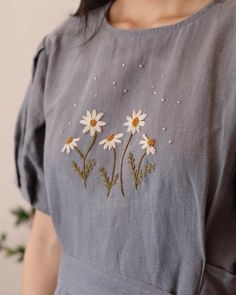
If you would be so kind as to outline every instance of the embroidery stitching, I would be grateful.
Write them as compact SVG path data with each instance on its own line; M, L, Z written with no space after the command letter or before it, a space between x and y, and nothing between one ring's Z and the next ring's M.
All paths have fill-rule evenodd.
M92 149L95 144L97 137L97 132L102 132L102 126L106 126L106 122L101 121L102 116L103 118L103 113L97 113L96 109L94 109L91 114L91 112L87 110L86 114L80 122L81 124L86 125L83 130L82 132L85 133L90 132L90 135L93 139L91 143L88 148L87 152L84 154L79 148L77 142L81 139L79 138L68 137L64 146L62 150L62 152L67 151L68 154L71 150L75 150L79 155L83 162L83 167L82 169L76 161L72 161L72 166L75 172L77 172L81 179L83 180L85 189L87 189L87 179L88 177L91 173L96 163L94 159L88 159L87 161L87 158Z
M129 145L131 141L133 136L135 133L140 131L140 128L144 126L145 124L144 118L145 119L147 115L148 114L143 114L141 109L136 113L135 109L134 111L133 109L132 116L126 116L127 122L124 123L125 126L128 126L127 131L127 132L131 132L130 136L123 152L121 161L120 170L120 186L123 197L125 196L123 184L123 168L125 155L127 151Z
M111 180L110 179L107 175L107 172L105 168L104 167L100 167L100 174L103 178L105 187L107 188L107 196L108 198L112 187L112 186L116 184L119 177L119 174L115 174L116 164L116 145L117 143L121 143L121 141L119 138L123 137L124 134L122 133L117 133L119 134L110 133L106 138L99 142L100 145L104 144L104 150L108 148L108 149L113 151L113 167L112 171Z
M106 169L102 166L100 166L99 171L107 191L107 197L109 197L112 188L120 178L120 189L123 197L125 197L123 181L122 175L125 156L131 141L135 133L139 133L141 128L145 125L145 119L147 115L141 109L137 111L134 109L131 116L126 116L127 121L122 125L127 126L127 131L130 135L122 153L120 164L120 172L116 174L117 156L117 144L121 143L120 138L124 136L124 133L111 133L105 138L99 142L99 145L103 145L103 149L106 150L112 151L113 155L113 164L110 178ZM96 109L93 109L92 113L87 109L86 116L82 116L80 123L85 125L82 132L85 133L89 133L92 138L92 140L85 154L81 150L78 145L81 137L73 137L71 136L66 138L62 151L68 154L72 151L76 151L83 162L83 166L81 168L76 161L72 160L72 166L74 170L80 177L84 184L85 189L87 189L87 179L96 164L94 158L88 159L88 156L94 146L97 139L97 133L101 133L103 131L102 127L108 123L101 121L104 113L97 113ZM149 137L147 134L143 133L142 138L139 142L143 151L140 159L136 166L136 160L133 153L129 151L128 158L128 163L131 176L136 190L146 176L152 172L155 168L155 163L148 163L142 168L142 164L145 156L150 154L154 155L156 152L156 147L155 149L156 142L155 138Z
M135 185L135 189L137 190L143 179L145 177L152 172L155 168L155 164L149 163L145 165L144 169L145 170L141 169L142 162L145 156L145 155L149 155L150 153L155 154L156 150L154 146L156 142L154 138L149 137L145 134L143 134L143 139L145 140L140 140L140 144L142 145L142 150L145 150L140 159L137 170L136 168L134 155L130 152L129 154L128 161L130 167L130 171Z

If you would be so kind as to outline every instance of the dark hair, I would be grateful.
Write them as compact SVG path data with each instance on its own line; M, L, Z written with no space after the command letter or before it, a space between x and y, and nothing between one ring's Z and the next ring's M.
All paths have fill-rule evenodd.
M81 0L80 3L79 7L75 13L71 15L74 17L80 17L84 19L85 25L85 29L87 26L87 24L89 12L97 8L99 8L115 0Z
M69 16L74 17L79 17L83 23L81 29L84 33L86 31L88 23L89 12L93 10L101 7L111 2L116 1L114 0L81 0L80 3L79 8L71 15ZM95 31L85 43L87 43L96 33L96 31Z

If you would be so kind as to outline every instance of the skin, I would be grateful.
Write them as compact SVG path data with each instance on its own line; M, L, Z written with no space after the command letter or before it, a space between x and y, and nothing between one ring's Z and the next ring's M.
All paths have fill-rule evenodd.
M61 250L59 242L50 216L36 209L33 223L26 247L25 258L23 263L22 282L22 290L21 295L53 295L56 287L56 280L58 272L59 262ZM184 19L190 16L200 9L208 4L212 0L116 0L112 5L109 10L107 17L110 23L115 27L123 29L138 29L149 28L168 25Z
M43 295L53 295L56 287L56 281L58 272L59 262L61 251L60 243L58 239L50 216L38 210L36 210L34 217L33 222L29 236L27 241L25 254L23 264L21 292L22 295Z
M190 16L200 9L208 4L212 0L116 0L110 8L107 16L108 20L112 26L123 29L141 29L164 26L175 23L184 19Z

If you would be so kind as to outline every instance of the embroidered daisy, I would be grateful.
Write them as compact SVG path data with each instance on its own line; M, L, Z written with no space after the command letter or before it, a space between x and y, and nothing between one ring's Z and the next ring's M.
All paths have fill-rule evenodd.
M146 118L147 114L142 114L142 110L141 109L136 113L135 109L134 111L133 109L132 117L128 116L126 118L127 120L128 121L123 124L126 126L128 126L127 131L132 133L133 134L140 131L140 127L144 126L145 124L144 119Z
M112 133L110 134L103 140L99 142L100 145L104 144L104 150L108 148L109 148L109 150L112 148L116 149L116 143L120 143L122 141L118 138L120 138L125 134L121 133L116 134Z
M107 123L100 120L102 118L103 114L104 113L98 113L98 115L95 109L91 112L87 110L86 116L83 116L83 120L80 120L80 123L87 126L83 129L83 133L90 131L90 135L93 137L96 133L96 132L100 132L102 131L101 126L107 125L105 124Z
M79 138L68 137L66 140L62 150L62 152L66 152L65 151L69 154L72 149L73 151L76 146L77 148L77 142L81 139L78 137Z
M154 154L156 150L154 146L156 142L157 141L153 138L149 137L147 137L144 133L143 136L142 136L144 140L141 140L140 143L142 146L143 151L145 148L146 150L146 154L148 155L150 153Z

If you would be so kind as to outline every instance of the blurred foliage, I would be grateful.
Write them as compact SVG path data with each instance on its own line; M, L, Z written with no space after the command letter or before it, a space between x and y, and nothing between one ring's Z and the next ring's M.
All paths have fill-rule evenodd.
M22 262L24 257L25 247L25 245L23 245L19 244L14 246L10 246L8 243L8 234L4 232L0 233L0 252L4 252L7 258L8 257L16 257L16 261L18 262ZM34 214L35 214L35 208L32 207L31 209L27 210L19 206L19 207L10 210L10 214L12 214L14 219L14 225L15 227L26 226L31 227Z

